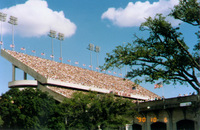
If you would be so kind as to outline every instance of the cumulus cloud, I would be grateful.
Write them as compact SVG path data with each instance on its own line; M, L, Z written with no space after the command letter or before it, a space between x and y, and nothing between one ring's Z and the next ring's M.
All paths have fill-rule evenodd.
M0 9L0 12L6 13L8 15L7 17L7 21L9 20L9 16L14 16L18 18L18 24L15 28L15 33L19 33L21 36L28 37L39 37L43 35L47 35L50 29L51 29L64 34L66 36L64 37L69 37L75 34L76 29L76 25L68 19L65 16L63 11L54 11L49 8L47 2L42 0L29 0L23 4L19 4L8 8ZM4 24L3 29L5 34L6 33L10 33L11 31L10 27L11 28L9 24Z
M176 5L180 2L177 0L160 0L157 2L150 3L149 1L143 2L138 1L137 3L129 2L128 5L124 8L113 8L115 7L108 8L108 10L102 14L101 18L110 20L113 24L122 27L126 27L141 26L139 25L143 22L145 22L145 18L152 17L154 17L157 13L161 13L165 16L167 16L170 12L170 11L174 6L175 5ZM173 20L169 18L168 20L175 26L179 24L178 23L181 21Z

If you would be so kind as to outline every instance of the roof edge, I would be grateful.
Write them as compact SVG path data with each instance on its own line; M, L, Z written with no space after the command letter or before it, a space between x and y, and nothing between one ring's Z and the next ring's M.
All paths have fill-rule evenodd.
M28 74L34 78L38 81L42 83L46 83L47 81L47 79L43 76L31 68L26 65L20 61L18 60L10 54L4 49L1 49L1 56L8 60L10 62L15 66L19 68L24 71L24 72Z
M107 89L93 87L87 86L85 86L81 84L77 84L69 83L58 80L47 79L47 80L46 84L49 85L64 87L69 88L77 89L87 91L94 91L100 93L111 93L114 91L111 91ZM119 94L114 92L115 95L118 96L120 96L130 98L143 100L147 100L148 98L148 97L137 95L131 94L128 96L129 95Z

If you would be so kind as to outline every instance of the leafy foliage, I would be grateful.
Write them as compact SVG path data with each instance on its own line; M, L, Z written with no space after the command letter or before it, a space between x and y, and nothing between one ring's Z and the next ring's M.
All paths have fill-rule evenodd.
M135 35L135 39L132 44L130 43L122 46L118 46L113 50L111 54L107 53L106 61L103 68L106 69L117 67L123 67L124 65L128 65L131 67L131 71L127 75L128 78L134 78L136 83L139 83L143 81L154 83L156 79L157 80L162 79L164 84L165 83L169 84L171 81L175 84L178 82L182 84L184 83L188 83L200 94L200 84L198 80L196 75L196 71L200 71L200 66L198 61L199 56L196 52L193 56L188 52L188 47L185 42L181 32L179 32L179 27L174 28L170 23L166 21L162 14L157 14L154 19L150 17L146 19L146 22L142 23L140 27L140 31L148 31L150 35L146 38L140 38ZM180 1L179 5L175 6L171 14L176 18L178 18L185 22L190 23L195 26L199 24L199 16L197 19L196 14L199 9L199 4L194 0L187 0L190 2ZM196 50L198 50L197 47L199 47L199 42L196 46ZM181 10L184 6L185 10ZM143 76L143 79L139 78ZM195 1L195 3L191 2Z
M192 25L195 26L200 26L200 3L197 2L197 0L180 0L180 2L178 6L177 4L171 12L170 15L176 19L178 19L182 21ZM199 52L198 52L200 49L200 31L199 31L197 32L196 33L196 34L199 39L198 43L195 45L193 50L195 51L194 54L194 58L199 65L200 63L200 59Z
M186 22L192 25L197 26L199 25L200 21L200 16L199 12L200 13L199 9L200 7L198 2L196 1L198 0L180 0L179 3L179 5L176 5L172 11L171 11L170 15L174 17L176 19L178 19L184 22Z
M3 94L0 100L0 114L4 123L2 127L8 129L32 129L51 128L56 129L60 128L64 128L64 123L60 117L61 113L58 110L58 108L55 102L55 100L46 93L44 93L37 89L36 90L32 89L25 89L21 91L18 89L10 89L7 93ZM63 124L55 124L58 122L63 122Z
M89 129L97 129L98 126L101 126L101 128L110 127L108 128L113 128L121 126L123 126L128 123L130 123L130 120L135 114L134 108L134 104L130 100L119 98L117 98L110 94L104 95L93 93L86 94L79 92L75 93L71 99L66 99L63 104L63 110L66 114L67 128Z
M0 128L5 129L63 129L68 128L91 129L95 129L99 126L112 128L123 126L128 123L132 120L135 113L134 109L134 105L131 100L119 98L114 97L114 95L101 95L94 93L85 94L77 92L78 93L74 93L73 98L67 99L62 103L56 104L54 99L47 94L37 89L27 89L21 90L13 88L1 96L0 103Z
M1 117L0 115L0 128L4 123L4 122Z

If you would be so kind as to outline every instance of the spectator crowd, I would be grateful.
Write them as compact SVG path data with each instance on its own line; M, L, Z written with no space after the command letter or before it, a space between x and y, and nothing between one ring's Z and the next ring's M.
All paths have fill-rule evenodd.
M118 95L129 97L131 97L131 95L147 97L150 99L154 99L159 96L146 89L140 86L133 83L132 81L118 77L86 69L74 66L67 64L57 62L41 58L20 53L13 51L7 50L5 51L18 60L38 73L48 79L57 80L59 80L63 82L76 84L80 84L84 86L95 87L99 88L106 89L115 94ZM59 93L63 94L67 97L68 93L70 96L74 91L75 90L71 90L57 87L52 87L51 89Z

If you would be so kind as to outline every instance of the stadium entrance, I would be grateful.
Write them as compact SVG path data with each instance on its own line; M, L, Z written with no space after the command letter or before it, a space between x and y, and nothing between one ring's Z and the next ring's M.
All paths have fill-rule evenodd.
M177 130L195 130L194 127L194 121L190 120L182 120L178 122L177 123Z
M138 124L133 124L132 126L133 130L142 130L142 126Z
M151 130L167 130L166 123L161 122L158 122L151 124Z

